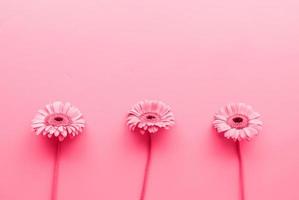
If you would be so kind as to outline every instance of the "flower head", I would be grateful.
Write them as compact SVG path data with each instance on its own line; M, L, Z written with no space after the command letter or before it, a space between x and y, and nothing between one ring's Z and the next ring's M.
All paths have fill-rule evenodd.
M39 110L38 113L32 121L32 126L37 135L41 134L45 136L46 134L49 138L54 137L59 139L59 141L63 141L68 135L75 136L82 132L85 125L85 121L82 117L80 110L68 103L64 103L57 101L52 103L45 106L45 108Z
M153 100L146 100L140 102L133 106L133 107L129 112L127 120L127 124L133 132L136 128L143 134L147 132L152 133L156 133L160 128L168 129L175 124L175 121L174 116L171 110L170 106L161 101Z
M259 114L252 109L252 107L243 103L238 103L236 104L229 104L221 109L216 113L215 118L213 124L219 133L223 132L225 137L229 139L233 139L235 141L240 141L244 139L250 140L253 136L258 135L262 128L262 121L258 118L260 118L260 114Z

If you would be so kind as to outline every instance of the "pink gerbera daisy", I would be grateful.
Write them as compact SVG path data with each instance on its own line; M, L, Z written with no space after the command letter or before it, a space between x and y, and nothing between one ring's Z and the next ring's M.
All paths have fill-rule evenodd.
M146 100L140 102L133 106L133 107L129 112L128 116L127 123L130 129L133 131L137 128L143 134L146 132L152 133L156 133L160 128L163 128L168 129L175 124L175 121L174 116L171 110L170 106L161 101L153 100Z
M260 114L259 114L252 109L252 107L243 103L238 103L236 104L229 104L221 109L216 113L214 122L213 123L214 127L216 128L218 132L223 132L225 137L229 139L233 139L235 141L240 141L244 139L248 140L259 133L262 127L262 121L258 118L260 118Z
M68 103L64 103L57 101L50 104L46 105L44 109L40 109L37 115L32 121L32 126L38 136L39 134L46 135L50 138L54 136L54 137L59 139L59 141L63 141L68 135L75 136L82 132L85 125L85 121L82 117L80 110Z

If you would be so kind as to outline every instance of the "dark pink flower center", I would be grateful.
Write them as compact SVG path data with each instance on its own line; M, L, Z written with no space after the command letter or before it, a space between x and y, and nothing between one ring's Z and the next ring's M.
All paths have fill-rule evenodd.
M142 119L145 121L150 122L156 122L160 120L160 116L155 113L146 113L142 115Z
M46 119L46 123L49 125L56 126L65 126L70 124L71 122L70 118L67 115L63 114L51 114L53 115L49 115Z
M227 123L233 128L240 129L244 128L248 126L249 121L248 117L240 114L235 114L237 115L234 115L228 118L228 119Z

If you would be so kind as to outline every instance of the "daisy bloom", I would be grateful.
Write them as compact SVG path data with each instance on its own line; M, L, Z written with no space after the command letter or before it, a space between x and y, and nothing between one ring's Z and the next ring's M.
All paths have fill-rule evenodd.
M243 103L237 103L235 104L229 104L218 111L215 115L215 119L213 123L214 127L216 128L218 133L224 133L224 136L229 139L233 139L235 141L240 141L244 139L250 140L254 136L258 135L262 128L263 123L260 119L260 114L254 111L251 106L247 105Z
M57 101L52 103L45 106L45 108L38 110L38 113L32 121L32 126L37 135L41 134L45 136L46 134L49 138L53 137L58 138L59 141L63 141L67 136L75 136L82 132L85 125L85 121L82 117L80 110L68 103L64 103Z
M127 124L131 131L135 131L135 129L137 129L143 134L147 132L152 133L156 133L160 128L168 129L175 124L175 121L174 116L171 110L170 106L161 101L155 100L146 100L140 102L133 106L131 110L129 112L127 120Z

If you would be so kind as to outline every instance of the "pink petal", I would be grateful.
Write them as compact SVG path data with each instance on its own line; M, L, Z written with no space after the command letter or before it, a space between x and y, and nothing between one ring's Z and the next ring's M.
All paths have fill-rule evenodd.
M128 123L136 123L140 122L140 119L135 117L131 117L133 118L128 118Z
M233 137L236 133L236 129L229 129L229 130L225 132L224 136L229 139L229 138Z
M37 124L43 124L44 125L45 124L44 120L33 120L32 123L32 125Z
M235 114L234 110L233 106L234 107L233 105L229 104L226 106L226 111L229 116L233 115L234 114Z
M67 136L67 132L68 131L64 130L60 133L65 137Z
M71 132L72 136L76 136L75 132L71 131L73 132Z
M33 120L34 121L39 120L44 121L46 117L47 116L40 115L42 114L37 114Z
M228 118L224 115L216 114L215 117L215 119L222 120L222 121L226 121L227 119Z
M239 132L239 136L243 139L247 138L246 137L246 134L244 130L240 129Z
M76 129L72 126L70 126L70 127L72 131L72 132L76 132Z
M224 123L222 124L220 124L216 127L218 132L223 132L228 130L232 128L228 125Z
M213 123L214 125L218 124L222 124L227 122L226 121L220 120L214 120Z
M47 116L48 114L49 113L45 110L43 109L39 109L41 110L38 110L38 114L39 113L44 116Z
M238 109L239 105L237 104L231 104L231 108L233 112L233 114L238 114Z
M247 127L248 130L251 135L258 135L258 131L255 129L251 127Z
M150 101L145 101L142 107L143 107L143 110L146 114L146 112L150 112L151 110L150 109L151 105Z
M238 106L238 112L239 114L247 116L248 114L248 110L247 105L243 103L239 103Z
M226 113L226 109L227 108L224 107L220 108L220 109L217 114L218 115L222 115L226 117L227 119L229 116L227 112Z
M45 125L42 123L35 123L31 125L33 127L31 128L36 128L43 127Z
M249 113L248 116L248 117L250 120L255 119L260 117L260 114L256 112L253 111Z
M49 105L46 105L46 108L49 114L53 114L54 113L52 108L51 104L47 104Z
M138 126L138 128L143 128L145 125L145 123L139 123Z
M153 112L156 112L159 104L157 101L153 101L150 106L150 110Z
M45 128L45 126L43 126L41 127L36 130L36 135L39 135L41 132L42 134L42 132Z
M63 107L62 112L62 113L67 114L68 111L71 106L72 105L68 102L67 101Z
M83 125L87 122L82 118L77 120L76 119L75 123L83 124Z
M67 115L71 117L71 118L75 117L80 114L80 112L77 108L73 107L71 107L67 113Z
M58 129L61 133L64 129L64 127L63 126L59 126Z
M68 134L72 133L72 129L68 126L66 128L68 133L70 133Z
M262 129L262 126L257 124L249 124L249 127L253 128L257 130L259 133Z
M49 131L52 127L53 126L48 126L44 129L47 131Z
M137 113L138 113L139 116L142 112L143 113L142 107L140 102L139 104L138 102L138 104L134 106L132 110L133 110Z
M49 131L49 134L54 134L56 132L56 128L52 127L51 127Z
M249 138L253 137L253 135L249 129L248 128L244 128L243 130L247 137Z
M158 131L158 128L153 126L152 126L148 128L148 130L150 133L154 133Z
M237 129L236 128L235 133L233 136L233 139L236 140L238 140L240 136L240 131L241 130Z
M81 118L82 114L79 112L76 117L75 115L72 119L74 121L75 121L80 118Z
M81 127L79 128L84 128L85 126L85 124L77 123L77 126Z
M138 109L133 108L135 109L133 109L129 111L129 115L131 115L139 117L141 114L141 113L136 110Z
M62 102L58 101L57 101L52 104L54 112L57 113L61 113L62 111Z
M54 135L57 137L58 136L60 132L57 130L55 130Z
M263 124L261 120L255 119L253 119L248 122L251 124L253 124L262 126Z
M45 130L41 133L44 135L44 136L48 134L49 134L49 132Z

